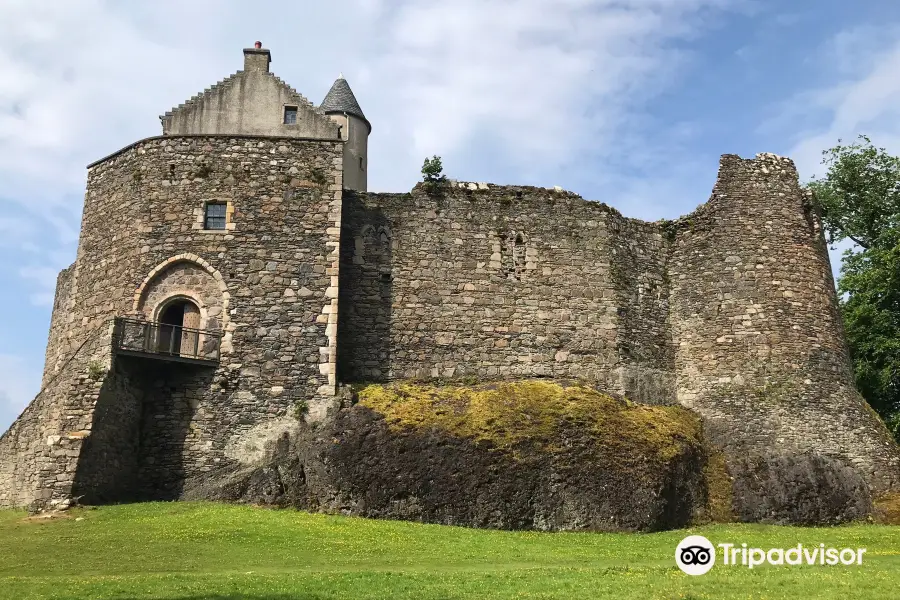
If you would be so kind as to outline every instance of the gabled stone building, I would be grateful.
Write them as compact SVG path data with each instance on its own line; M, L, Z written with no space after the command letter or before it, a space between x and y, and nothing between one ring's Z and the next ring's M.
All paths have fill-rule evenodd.
M813 200L800 187L792 161L767 154L748 160L726 154L710 201L677 222L644 223L563 190L455 182L431 195L419 185L409 194L366 194L369 123L345 79L337 80L320 106L314 105L270 72L271 53L259 44L244 51L244 68L161 116L163 135L140 140L90 165L77 261L59 274L41 392L0 440L0 506L62 506L79 496L85 502L179 497L185 478L259 458L265 442L295 424L298 412L323 420L341 382L470 376L485 380L536 377L578 379L645 403L682 404L702 415L708 437L731 457L753 452L825 456L856 471L874 492L894 489L900 479L900 456L886 429L855 390L820 221Z

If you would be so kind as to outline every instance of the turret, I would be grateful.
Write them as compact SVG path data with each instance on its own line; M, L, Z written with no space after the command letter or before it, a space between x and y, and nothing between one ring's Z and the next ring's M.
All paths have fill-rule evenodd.
M367 151L368 137L371 131L371 124L365 116L347 81L341 75L334 83L320 106L320 110L340 126L340 137L345 140L344 151L343 178L345 189L367 191L367 172L368 168Z

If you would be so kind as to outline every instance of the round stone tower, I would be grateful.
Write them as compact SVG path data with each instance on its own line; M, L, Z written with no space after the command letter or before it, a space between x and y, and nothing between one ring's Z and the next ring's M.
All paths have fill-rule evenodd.
M341 75L334 83L319 108L323 112L340 126L340 136L344 141L344 161L343 184L346 189L367 192L367 172L368 168L367 149L368 137L371 132L371 124L365 116L347 81Z
M185 481L214 469L252 461L266 439L303 419L320 419L335 395L337 302L344 146L338 124L268 70L272 54L259 43L244 51L244 68L162 115L162 135L140 140L89 165L77 261L59 277L47 355L44 389L0 441L0 457L16 457L0 464L0 505L64 506L74 494L89 502L179 497Z
M897 487L900 458L886 428L856 391L820 218L812 195L802 189L792 160L764 153L752 160L725 154L711 199L692 214L679 220L672 236L672 249L669 261L670 293L670 321L675 351L675 368L678 402L703 414L709 436L735 458L757 453L769 456L818 456L854 468L875 491Z

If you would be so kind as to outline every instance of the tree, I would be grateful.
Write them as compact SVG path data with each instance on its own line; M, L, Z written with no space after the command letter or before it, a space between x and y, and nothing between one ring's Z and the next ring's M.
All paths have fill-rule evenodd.
M423 176L423 180L427 193L432 194L436 192L446 183L447 179L443 172L443 168L441 158L435 155L431 158L426 158L421 171Z
M866 400L882 417L896 438L900 442L900 159L873 145L869 137L861 136L854 144L836 146L823 152L826 175L809 183L822 206L824 227L829 244L849 240L855 245L844 252L838 284L841 308L853 362L857 386Z

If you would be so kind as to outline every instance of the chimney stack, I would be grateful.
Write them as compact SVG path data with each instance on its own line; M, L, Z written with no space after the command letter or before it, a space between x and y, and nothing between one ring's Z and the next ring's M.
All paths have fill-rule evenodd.
M244 71L261 71L268 72L271 59L271 54L269 50L262 48L262 42L256 41L253 48L246 48L243 50L244 56Z

